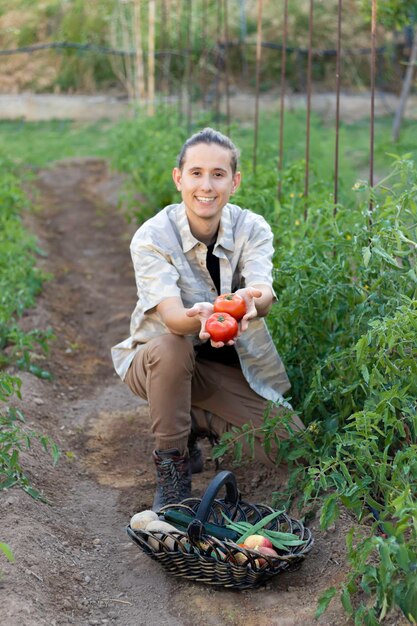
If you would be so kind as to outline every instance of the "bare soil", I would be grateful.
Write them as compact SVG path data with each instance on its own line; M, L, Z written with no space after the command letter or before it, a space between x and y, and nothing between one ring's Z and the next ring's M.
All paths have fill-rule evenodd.
M298 571L279 574L265 588L242 592L217 589L171 577L127 538L125 529L132 514L151 506L154 489L154 471L147 405L134 396L113 372L109 348L128 334L129 318L135 303L135 283L128 249L134 226L127 223L115 205L121 177L108 171L106 162L95 159L62 161L47 170L39 171L31 193L36 192L36 210L27 221L47 255L39 263L54 276L47 283L35 309L28 312L23 321L26 328L53 328L56 337L41 364L55 375L52 383L24 373L22 406L30 428L45 433L58 443L63 455L55 468L47 455L36 445L24 455L24 465L34 486L41 490L50 504L39 503L15 488L0 498L1 540L11 545L17 561L12 565L1 559L3 574L0 586L1 623L10 626L34 626L118 624L122 626L138 626L156 622L161 626L191 626L195 624L214 626L302 626L313 624L317 600L323 590L342 581L346 571L345 534L353 522L345 512L330 531L320 532L316 519L311 525L316 541L313 550ZM286 472L265 470L253 463L234 469L244 498L254 502L269 502L273 492L282 488ZM334 601L319 622L326 626L350 625L338 601ZM205 470L193 482L196 495L200 496L216 472L207 445ZM222 460L222 469L232 469L231 458Z
M29 92L17 93L10 89L5 92L2 88L2 78L0 74L0 119L7 120L43 121L56 119L93 122L104 119L116 121L132 114L132 103L124 97L117 94L97 94L91 95L46 93L38 94ZM341 121L348 124L370 118L371 93L365 90L341 93L339 116ZM230 96L229 106L232 118L237 119L244 123L253 123L256 104L254 94L247 90L235 90ZM311 109L316 113L328 124L334 123L336 112L336 98L334 92L314 92L311 97ZM399 104L399 96L378 90L375 97L374 112L376 117L394 116ZM279 115L280 92L274 89L260 95L260 112ZM286 111L306 110L306 94L287 93L284 106ZM404 113L404 119L417 120L417 96L412 94L408 97ZM222 113L226 115L226 102L224 98L220 104ZM175 98L170 100L171 105L175 102ZM200 108L195 106L194 113ZM186 106L185 99L182 106Z

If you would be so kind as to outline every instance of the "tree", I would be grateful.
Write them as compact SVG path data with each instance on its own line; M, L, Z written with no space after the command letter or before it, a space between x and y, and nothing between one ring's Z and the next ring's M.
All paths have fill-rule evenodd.
M411 89L415 66L417 62L417 30L415 26L417 23L417 5L415 0L384 0L384 2L380 2L377 9L378 13L378 22L390 29L400 29L411 26L413 33L413 42L411 47L409 59L403 81L400 99L394 119L392 131L394 141L398 140L400 128L409 94ZM363 0L364 9L370 13L370 0Z

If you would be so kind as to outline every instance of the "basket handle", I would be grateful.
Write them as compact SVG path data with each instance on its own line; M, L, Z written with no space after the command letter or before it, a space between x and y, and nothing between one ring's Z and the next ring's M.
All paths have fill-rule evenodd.
M225 502L229 503L235 506L239 503L240 497L235 476L231 471L222 471L216 475L207 488L198 507L195 517L188 527L187 532L191 540L199 540L204 532L204 525L210 513L212 505L218 493L224 485L226 488L226 493Z

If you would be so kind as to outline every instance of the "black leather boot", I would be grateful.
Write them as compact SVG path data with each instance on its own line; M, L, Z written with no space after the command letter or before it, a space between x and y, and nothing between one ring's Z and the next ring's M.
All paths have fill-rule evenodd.
M191 465L188 455L182 457L178 449L171 449L162 451L154 450L153 457L155 462L157 475L157 487L152 508L153 511L157 512L164 506L168 504L177 503L191 496Z

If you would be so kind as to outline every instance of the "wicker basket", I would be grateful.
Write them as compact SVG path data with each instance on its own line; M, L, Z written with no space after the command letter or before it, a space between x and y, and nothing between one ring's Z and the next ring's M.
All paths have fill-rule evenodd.
M223 514L234 521L246 521L254 525L275 510L267 506L251 504L240 499L234 474L228 471L222 471L212 480L202 499L190 498L179 503L165 506L158 512L159 518L179 528L178 532L152 533L145 530L134 530L128 525L127 534L147 555L156 560L172 575L216 586L239 589L255 588L277 574L299 566L313 546L313 538L310 530L300 522L282 513L265 526L265 529L292 533L305 542L301 545L288 547L288 551L277 551L277 556L261 555L257 552L238 545L235 541L238 535L225 527L227 523ZM224 485L226 489L225 499L216 499L217 494Z

